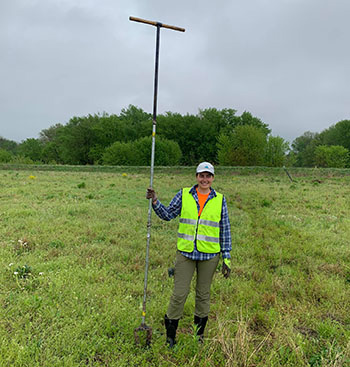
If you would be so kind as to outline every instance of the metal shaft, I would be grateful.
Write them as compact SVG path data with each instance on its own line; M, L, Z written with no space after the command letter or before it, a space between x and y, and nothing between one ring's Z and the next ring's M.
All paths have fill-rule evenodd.
M157 25L156 40L156 48L155 65L154 88L153 111L152 139L151 160L150 186L153 187L154 168L155 148L156 123L157 111L158 84L159 55L160 37L160 25ZM149 258L149 251L151 235L151 227L152 205L152 198L150 198L149 201L148 215L147 228L147 241L146 250L145 271L144 286L143 305L142 320L142 324L145 324L146 309L147 289L148 278Z

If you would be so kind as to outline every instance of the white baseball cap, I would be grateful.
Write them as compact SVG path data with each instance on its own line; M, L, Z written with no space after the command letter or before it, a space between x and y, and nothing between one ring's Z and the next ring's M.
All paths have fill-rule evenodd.
M207 172L212 173L210 174L214 175L214 168L212 164L208 162L202 162L197 166L196 173Z

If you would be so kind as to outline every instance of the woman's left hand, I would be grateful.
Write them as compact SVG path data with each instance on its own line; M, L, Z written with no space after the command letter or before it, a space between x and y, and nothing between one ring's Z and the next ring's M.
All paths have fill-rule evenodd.
M225 258L223 261L222 269L222 273L223 275L226 279L229 278L231 271L231 260Z

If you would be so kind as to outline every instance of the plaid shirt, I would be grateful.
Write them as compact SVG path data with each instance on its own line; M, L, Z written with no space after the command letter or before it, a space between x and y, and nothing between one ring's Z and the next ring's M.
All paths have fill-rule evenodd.
M222 257L230 259L230 252L232 248L230 226L227 204L224 196L223 199L221 217L219 224L220 228L220 234L219 238ZM158 200L153 206L153 208L158 217L164 220L169 221L180 215L182 207L182 190L180 190L171 201L168 207L166 207ZM194 249L191 253L179 251L184 255L192 260L208 260L216 256L217 254L199 252L196 247L196 241L194 241ZM200 208L196 189L197 185L194 185L190 191L196 202L198 211L198 213ZM216 191L212 188L204 207L210 198L211 199L216 196Z

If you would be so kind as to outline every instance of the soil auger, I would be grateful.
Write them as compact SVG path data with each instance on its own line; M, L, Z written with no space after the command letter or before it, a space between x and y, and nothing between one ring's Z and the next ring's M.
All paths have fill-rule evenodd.
M157 27L156 38L155 72L154 85L153 115L152 140L151 160L150 183L150 187L153 187L154 166L155 148L156 123L157 111L158 80L159 53L160 35L160 29L161 27L183 32L185 31L185 29L160 23L160 22L151 21L133 17L129 17L129 20L152 25ZM152 200L150 197L149 202L147 228L147 235L146 256L145 265L144 288L142 315L141 325L134 330L135 344L141 344L140 332L145 332L146 334L145 346L149 347L151 343L152 333L152 328L146 324L145 320L146 316L147 283L148 279L149 255L149 250L151 234L151 224L152 204Z

